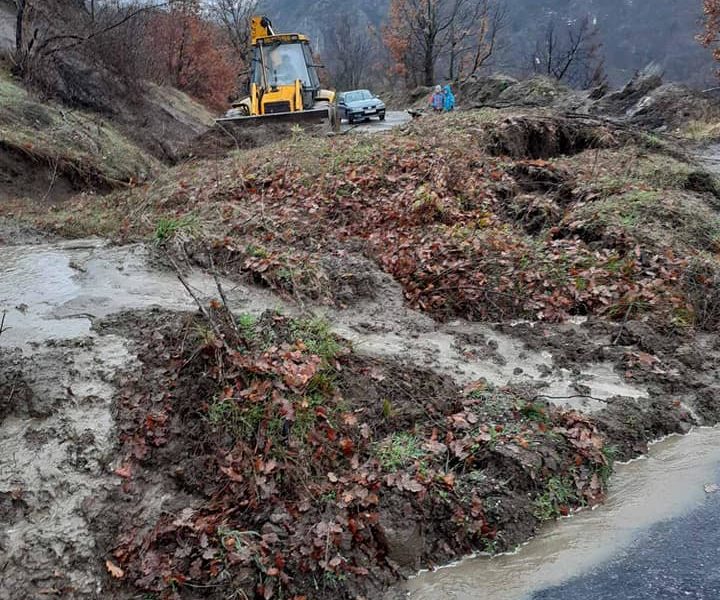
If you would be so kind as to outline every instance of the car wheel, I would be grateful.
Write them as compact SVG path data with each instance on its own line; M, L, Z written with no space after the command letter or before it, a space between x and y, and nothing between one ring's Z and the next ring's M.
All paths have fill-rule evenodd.
M355 121L353 117L350 115L348 115L347 120L349 125L353 125Z
M384 121L386 117L386 116L385 112L381 112L380 114L379 112L379 119L380 121Z

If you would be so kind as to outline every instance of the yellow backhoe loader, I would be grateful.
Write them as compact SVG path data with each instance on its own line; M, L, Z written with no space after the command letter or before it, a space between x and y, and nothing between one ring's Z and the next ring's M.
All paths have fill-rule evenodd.
M334 104L335 92L321 88L317 70L319 66L314 63L309 38L300 34L276 34L269 19L263 16L253 16L251 20L251 37L252 59L250 72L249 97L233 104L231 109L218 122L224 124L230 123L245 124L280 121L293 122L329 122L333 128L337 127L337 114Z

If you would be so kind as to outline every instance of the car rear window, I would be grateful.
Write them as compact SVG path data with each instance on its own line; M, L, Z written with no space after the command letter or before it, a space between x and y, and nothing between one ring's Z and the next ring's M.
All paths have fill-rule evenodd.
M358 90L356 91L348 92L344 94L344 98L346 102L354 102L358 101L369 100L373 98L372 94L367 90Z

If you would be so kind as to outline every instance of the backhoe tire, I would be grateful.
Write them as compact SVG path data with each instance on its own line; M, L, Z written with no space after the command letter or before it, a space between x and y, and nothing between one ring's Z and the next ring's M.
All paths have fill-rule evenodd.
M341 122L341 118L338 111L336 106L330 104L328 108L328 112L330 127L332 132L337 132L340 130Z

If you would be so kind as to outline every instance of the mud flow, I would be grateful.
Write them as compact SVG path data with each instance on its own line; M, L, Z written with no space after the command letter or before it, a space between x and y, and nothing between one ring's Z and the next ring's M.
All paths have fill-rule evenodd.
M1 600L29 597L98 597L104 576L103 549L98 547L88 525L87 508L94 497L117 486L119 478L112 474L117 437L111 408L115 392L114 380L120 370L134 368L134 356L125 338L115 335L100 335L91 330L93 320L118 311L159 306L178 310L191 308L193 301L171 272L151 267L150 252L140 246L112 247L97 239L51 244L7 246L0 249L0 308L5 311L4 329L0 337L0 571L2 575ZM211 284L212 278L190 273L189 280L201 295Z
M720 428L707 428L694 431L684 437L674 436L652 446L647 457L618 467L610 486L608 502L594 510L582 512L548 527L537 537L511 554L491 558L479 556L434 572L424 572L407 584L408 597L414 600L428 600L442 597L454 600L524 600L532 598L556 598L551 590L544 596L541 591L556 587L593 570L617 557L633 561L633 552L643 552L645 533L654 525L682 517L713 500L708 492L720 473ZM697 531L692 535L707 536L707 532ZM668 539L668 547L674 542ZM707 597L688 594L692 597Z
M97 529L106 514L120 514L117 491L123 484L119 446L118 383L120 376L141 372L136 339L142 330L144 346L153 345L151 311L198 312L195 302L154 247L141 245L113 246L99 239L7 246L0 249L0 309L6 313L0 341L0 600L54 596L71 598L136 597L113 588L106 561L117 541ZM605 350L618 333L581 320L563 325L518 324L499 326L458 321L442 324L406 306L400 286L390 277L374 269L375 293L344 309L305 305L304 311L326 317L331 331L351 342L353 352L366 360L385 361L404 373L432 372L455 390L483 379L490 387L527 386L527 397L597 414L604 430L624 440L625 453L636 456L649 438L688 428L692 419L676 408L655 401L659 384L651 378L628 380L622 367L626 349ZM641 526L677 513L697 499L696 484L720 458L718 430L701 430L682 440L674 439L656 447L649 460L626 466L612 488L610 505L552 528L518 556L472 563L414 579L409 589L419 598L476 598L479 589L488 590L487 598L522 598L531 579L538 586L553 584L600 561L632 537L628 522ZM276 309L288 315L303 313L301 308L265 289L222 280L232 312L260 315ZM183 275L195 295L205 303L218 294L213 275L188 268ZM628 437L620 418L628 412L645 428L637 439ZM628 348L640 340L644 330L627 325ZM714 383L711 370L696 376L698 388ZM378 406L386 391L376 392ZM706 357L716 351L709 347L703 350ZM368 390L363 383L352 389Z

